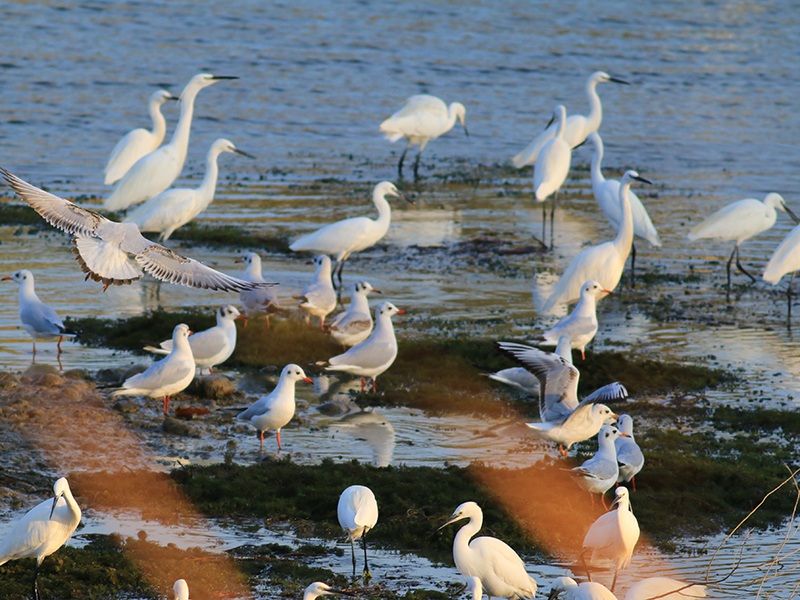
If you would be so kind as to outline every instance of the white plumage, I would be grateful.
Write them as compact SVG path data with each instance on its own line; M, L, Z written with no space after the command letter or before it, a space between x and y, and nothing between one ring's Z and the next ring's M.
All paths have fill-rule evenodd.
M532 396L538 397L540 392L540 383L538 378L526 368L520 367L512 367L487 375L492 379L510 386L518 388ZM572 358L571 341L568 335L562 335L559 339L556 349L554 353L564 359L567 363L572 364Z
M551 247L553 247L554 214L559 190L565 181L568 174L571 162L571 147L563 138L566 119L566 111L563 105L558 105L555 109L553 115L557 127L555 136L542 147L538 160L535 165L533 183L535 200L543 203L552 193L553 197L551 208ZM546 210L543 204L542 211L542 244L545 240Z
M619 431L626 435L620 437L615 440L615 444L619 469L618 483L631 482L635 492L635 476L640 472L644 465L645 459L643 454L634 437L633 430L633 420L631 416L626 414L621 414L618 419L617 424Z
M351 597L355 595L351 592L348 592L336 589L322 582L315 582L306 587L304 593L303 600L314 600L321 596L327 595L346 596Z
M544 333L545 344L557 344L564 335L568 336L571 341L571 347L580 351L583 359L585 359L585 346L592 341L598 331L598 322L596 314L596 299L611 292L596 281L587 281L581 289L580 298L572 312L558 321L551 329Z
M239 300L245 315L245 327L248 318L266 314L268 328L270 314L278 311L280 307L278 298L272 287L264 287L240 292ZM241 279L251 283L267 283L262 274L262 262L259 254L248 252L234 262L240 262L246 265L245 272Z
M619 474L619 469L617 461L615 442L619 437L625 435L613 426L605 425L598 434L598 450L594 456L571 470L571 474L579 486L591 494L600 494L605 507L604 494L616 484ZM592 504L594 504L594 496L592 496Z
M554 600L560 597L561 592L564 592L563 600L617 600L616 596L603 585L595 582L583 582L579 584L569 577L560 577L554 581L549 595L547 600Z
M352 485L345 489L341 494L338 502L337 513L339 524L346 533L351 544L351 549L353 568L353 574L355 578L356 566L354 543L357 539L362 539L365 563L363 577L370 577L367 558L367 550L366 533L376 525L378 518L378 506L373 492L368 487L360 485Z
M367 295L372 292L381 293L380 290L376 290L366 281L353 283L351 294L351 300L347 310L337 315L330 324L329 329L331 337L338 343L345 347L351 347L367 339L372 331L373 321L371 312L368 303Z
M324 328L325 316L334 310L337 303L337 299L331 276L331 261L327 255L317 255L311 262L316 265L317 269L310 284L303 289L301 296L294 297L298 300L298 306L306 313L306 324L310 327L310 316L318 316L321 320L321 324Z
M178 99L165 90L158 90L151 95L149 102L149 113L153 123L152 131L142 128L133 129L119 140L112 151L104 171L105 176L104 183L109 186L117 181L141 158L158 148L164 139L166 131L166 121L161 112L161 107L165 101Z
M187 582L183 579L178 579L180 580L176 580L173 586L174 600L189 600L189 590Z
M705 585L689 584L681 581L666 577L651 577L638 582L631 587L625 597L625 600L689 600L695 598L706 598Z

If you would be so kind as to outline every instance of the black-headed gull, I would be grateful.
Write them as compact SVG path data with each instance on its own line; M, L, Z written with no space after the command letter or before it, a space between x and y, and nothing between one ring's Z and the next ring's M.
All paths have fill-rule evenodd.
M617 461L615 442L620 436L627 436L611 425L605 425L598 434L598 450L593 457L583 462L580 466L573 468L570 472L579 487L587 491L590 495L594 506L594 494L600 494L605 508L605 493L616 484L619 474L619 467Z
M152 131L142 128L137 128L130 131L118 141L112 151L104 171L105 176L104 183L109 186L117 181L142 157L157 149L163 141L166 131L166 121L161 111L161 106L167 101L180 99L163 90L158 90L151 95L149 102L149 113L153 123Z
M347 310L335 316L329 327L329 331L332 338L344 347L351 347L367 339L372 331L373 321L367 298L368 293L381 293L380 290L376 290L367 281L361 281L353 284L351 291L351 300Z
M617 438L615 442L617 454L617 461L619 465L619 475L617 481L619 483L630 481L634 491L636 490L635 481L635 476L643 468L645 460L644 456L634 437L633 430L633 420L631 416L626 414L621 414L617 421L617 427L625 436Z
M344 264L351 254L370 247L384 237L390 225L391 219L391 208L385 196L404 197L391 182L385 181L376 185L373 192L372 200L378 211L378 219L372 219L365 216L349 218L327 225L316 231L300 238L290 245L292 251L305 251L335 256L336 264L333 274L338 276L340 288L342 281L342 272Z
M553 582L550 592L548 596L548 600L555 600L561 597L561 593L564 593L563 600L617 600L616 596L603 585L595 582L583 582L579 584L570 577L559 577Z
M695 598L706 598L706 589L704 585L692 584L666 577L651 577L638 582L629 589L624 600L685 600Z
M239 292L275 284L255 284L243 281L219 272L195 260L176 253L143 237L135 224L114 222L97 213L35 187L0 167L0 173L11 188L51 225L74 236L73 242L76 247L73 251L87 279L102 282L105 288L111 285L126 285L141 278L145 272L159 280L186 286L216 290Z
M37 295L34 288L34 277L31 271L23 269L16 272L9 276L3 277L2 280L10 280L19 284L19 316L24 328L33 339L33 353L36 354L36 340L51 341L58 340L58 352L61 353L61 343L64 337L74 337L74 333L67 332L63 322L54 309L40 300Z
M240 292L239 300L245 315L245 328L248 318L262 315L266 316L268 329L270 324L269 317L271 313L277 312L280 308L278 297L272 287L264 287L251 290ZM234 262L245 264L245 272L241 279L251 283L267 283L262 274L262 262L260 256L253 252L248 252Z
M614 591L619 570L627 567L630 562L635 546L638 541L640 533L638 522L632 511L628 490L624 487L618 487L615 493L615 498L610 511L602 515L592 524L583 540L581 558L587 570L587 576L591 582L591 573L585 559L585 554L591 552L590 562L594 563L599 558L612 560L615 565L614 579L610 590Z
M236 77L218 76L201 72L192 78L182 91L180 98L180 117L170 142L154 150L141 158L129 168L123 177L117 182L113 191L104 201L104 208L108 210L120 210L137 203L145 201L169 188L181 173L187 153L195 99L199 91L223 79L236 79Z
M391 318L396 314L402 314L406 312L399 309L390 302L383 302L376 308L375 317L375 328L372 334L367 339L351 348L346 352L329 359L326 370L345 372L362 377L362 392L365 384L364 378L372 378L373 392L376 391L376 378L390 367L396 358L398 350L395 334Z
M559 449L565 458L571 445L595 436L606 422L616 419L617 415L607 406L599 402L627 399L627 390L620 383L614 383L601 387L578 403L577 390L579 370L560 356L521 344L506 342L498 342L498 346L521 362L539 379L540 387L539 406L542 423L525 423L536 436L559 444Z
M573 311L561 319L549 330L544 333L545 344L557 344L562 335L569 335L571 342L571 346L581 352L582 359L585 359L585 347L595 336L598 330L598 322L596 312L596 299L612 292L604 288L598 281L587 281L581 289L580 298Z
M376 525L378 518L378 506L373 492L368 487L361 485L351 485L342 492L338 501L337 512L339 524L346 533L351 544L351 550L353 569L353 577L356 577L356 562L354 544L356 540L362 539L365 563L363 573L364 578L370 578L371 574L368 567L366 533Z
M532 396L538 397L540 390L540 382L538 378L526 368L520 367L512 367L487 375L492 379L510 386L518 388ZM558 340L555 354L561 357L570 364L572 364L572 359L571 340L568 335L562 335Z
M483 536L472 539L481 529L483 517L481 508L475 502L469 501L458 506L452 515L439 529L463 519L470 519L456 534L453 545L453 554L456 567L466 577L478 577L482 587L489 597L502 597L517 600L521 600L536 597L537 584L534 578L529 575L522 560L516 552L504 542L494 537Z
M449 105L436 96L421 94L409 97L405 104L402 108L380 124L380 130L386 139L393 143L403 138L407 139L407 144L400 158L398 165L398 177L402 180L402 166L408 149L415 144L420 146L413 168L415 180L418 176L418 167L421 154L430 140L437 138L450 130L458 119L468 136L468 132L465 122L466 108L459 102L453 102Z
M331 261L327 255L318 255L311 261L317 268L310 284L305 287L301 295L294 298L298 300L298 305L306 315L306 324L310 327L310 316L318 316L321 320L321 326L324 326L325 316L335 309L337 300L331 277Z
M278 384L270 394L260 398L247 409L239 413L236 418L249 423L256 428L260 439L260 447L263 451L263 436L266 431L275 430L279 452L282 448L280 440L280 429L290 422L295 412L295 385L297 381L302 380L308 383L312 383L311 379L306 376L302 368L295 364L289 364L283 368Z
M54 498L43 501L24 515L6 535L0 544L0 566L11 560L32 557L36 559L33 581L33 596L38 600L38 575L40 566L45 558L56 551L67 542L79 524L82 516L82 511L72 495L67 479L62 477L54 483Z
M198 188L170 188L149 199L134 209L123 219L124 223L135 223L141 232L159 232L158 242L168 241L174 231L192 220L206 209L214 199L218 176L218 166L217 161L219 154L227 152L236 153L253 159L252 155L237 149L231 141L222 138L216 140L209 149L206 160L206 175Z
M123 382L122 388L112 392L111 396L128 395L142 395L150 397L163 397L163 412L168 415L169 397L185 389L194 378L196 366L188 339L191 332L187 324L179 324L173 329L172 346L172 351L163 359L154 363L146 370L129 378Z
M226 305L219 308L216 313L216 325L206 330L194 333L188 338L194 360L201 373L203 368L207 368L213 375L213 367L226 361L231 355L235 349L237 338L235 320L242 317L239 312L233 305ZM158 348L151 346L144 346L145 350L158 354L167 355L173 350L173 343L171 339L160 343Z

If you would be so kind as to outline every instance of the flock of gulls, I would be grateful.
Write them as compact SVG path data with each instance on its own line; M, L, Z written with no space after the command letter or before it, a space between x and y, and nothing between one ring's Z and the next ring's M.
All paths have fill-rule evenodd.
M640 535L629 497L646 459L634 438L632 417L615 413L607 404L627 398L623 384L608 384L581 400L577 394L579 372L572 359L573 349L582 353L598 331L597 302L618 287L629 254L635 261L635 236L657 247L662 244L643 204L630 187L635 183L651 183L634 171L627 171L618 182L602 175L603 143L598 133L603 111L596 87L602 82L628 83L598 71L585 84L590 107L588 115L569 115L561 104L554 109L552 123L512 160L515 166L533 165L534 199L543 204L542 245L546 234L545 200L551 199L550 246L553 242L553 218L558 192L568 176L573 149L589 140L594 148L591 171L593 194L617 233L616 238L584 250L572 259L543 305L545 311L577 301L573 310L543 335L542 345L556 345L555 353L520 343L498 342L498 347L522 365L490 375L493 379L522 389L538 398L541 421L525 424L532 434L556 445L565 458L572 445L597 437L597 454L569 472L576 485L605 502L606 493L616 487L612 506L586 531L581 556L588 580L581 584L566 576L551 582L549 598L613 600L618 573L628 565ZM200 369L212 370L230 357L236 346L236 320L268 316L280 306L273 285L262 276L260 256L251 252L242 256L246 268L241 278L225 274L161 245L180 227L195 218L214 200L220 154L228 152L248 156L227 139L218 139L209 147L205 177L198 188L171 188L186 160L195 99L200 90L230 78L202 73L192 78L178 99L162 89L151 96L149 106L154 128L131 130L115 147L105 169L105 183L115 187L104 201L105 210L126 211L121 223L38 188L5 169L0 174L10 187L50 224L72 236L77 262L87 278L105 286L130 284L146 274L168 283L239 293L240 307L228 303L217 310L217 325L193 334L187 324L176 325L171 339L145 349L165 357L125 381L111 395L137 395L163 399L163 413L169 414L169 398L187 387ZM353 282L348 309L324 323L340 302L343 266L350 255L375 245L387 232L392 218L388 197L404 198L392 182L377 183L372 196L378 218L358 217L332 223L291 243L291 251L314 253L315 274L296 300L308 326L314 317L346 351L329 359L324 368L361 378L362 389L392 366L398 352L392 317L403 312L387 300L378 304L372 317L367 295L380 292L365 281ZM469 500L458 507L443 526L466 520L454 538L453 557L473 597L534 598L539 587L516 552L501 540L489 536L475 537L482 527L482 510ZM81 511L64 477L55 482L54 496L27 512L0 544L0 562L35 557L33 596L38 599L37 577L42 560L65 544L81 520ZM399 178L408 148L420 146L413 168L417 178L420 155L430 141L449 131L458 120L466 129L464 104L449 104L431 95L417 95L379 126L387 140L408 142L398 164ZM774 225L778 210L794 216L780 195L771 192L763 202L750 198L728 205L692 229L688 239L714 238L736 242L727 264L729 291L731 262L752 279L739 260L739 244ZM295 383L312 381L299 365L285 365L276 388L236 416L257 430L262 450L264 432L274 431L281 451L280 431L295 415ZM61 340L71 335L54 309L37 298L32 272L23 269L5 278L19 284L20 320L36 346L36 341ZM378 506L372 490L355 484L342 491L338 507L338 519L352 546L353 576L356 572L355 541L363 541L365 579L369 578L366 535L378 522ZM697 598L706 596L704 587L661 577L643 580L627 590L626 600ZM762 277L772 283L800 267L800 224L780 243ZM180 102L180 118L170 141L162 146L167 126L160 107L172 99ZM615 565L610 589L592 579L591 566L602 559ZM324 595L353 595L316 581L306 589L305 600ZM175 599L188 600L188 584L180 579L174 585ZM158 233L158 244L142 233Z

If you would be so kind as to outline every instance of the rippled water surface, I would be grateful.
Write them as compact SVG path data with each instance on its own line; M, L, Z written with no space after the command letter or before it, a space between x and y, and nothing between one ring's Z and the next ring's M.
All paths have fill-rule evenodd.
M724 265L732 244L709 241L688 244L686 228L728 202L777 190L792 206L797 200L797 49L800 45L800 14L792 2L481 2L312 2L268 3L244 0L223 3L175 1L160 3L6 2L0 9L4 53L0 66L0 164L36 184L96 207L109 189L102 185L102 170L112 146L130 128L147 125L146 100L159 85L177 94L197 71L240 77L219 83L198 95L187 165L177 185L199 186L208 145L221 136L258 157L255 161L223 154L216 200L200 219L209 223L246 224L255 233L293 238L331 220L372 212L368 194L375 183L394 178L401 145L383 141L376 127L413 93L431 93L466 105L469 138L457 127L425 149L418 189L408 180L399 185L417 199L416 206L395 206L393 225L381 246L353 258L344 276L366 278L411 315L397 321L399 337L429 333L429 318L451 319L457 328L481 335L531 335L553 321L535 308L569 260L584 246L614 236L593 201L587 169L592 150L579 147L556 214L556 249L552 254L503 254L490 261L454 255L447 249L477 238L498 238L511 248L527 245L540 230L540 209L530 201L530 172L497 167L478 180L478 166L504 165L544 126L555 104L564 103L571 114L588 111L583 82L598 69L631 81L629 87L602 83L606 175L634 168L657 184L639 191L663 240L662 249L638 243L637 265L660 276L655 284L620 291L602 302L596 348L619 347L650 356L741 369L746 379L737 390L711 393L712 401L738 404L759 394L765 405L794 409L800 390L800 353L793 332L786 329L782 291L735 274L731 304L724 300ZM374 462L416 464L464 463L475 458L518 462L520 439L486 440L470 417L426 419L423 433L436 442L428 447L413 444L421 426L416 411L389 409L379 419L341 422L315 415L329 436L315 438L302 428L288 433L301 450ZM38 294L64 315L119 317L158 307L215 306L237 297L146 282L101 293L100 286L84 282L63 235L0 226L0 270L5 274L24 267L36 273ZM0 300L0 366L19 372L32 362L29 340L17 321L16 289L6 281ZM310 276L303 259L268 255L263 270L277 282L285 305ZM792 224L781 213L775 228L742 245L743 262L757 275ZM120 366L135 361L127 354L66 343L62 368ZM238 250L175 246L225 272L236 273ZM690 554L669 562L680 575L698 580L705 573L705 556ZM54 344L41 343L36 361L55 365ZM669 320L648 308L669 298ZM178 114L174 106L165 108L170 133ZM435 567L408 566L428 574ZM766 533L760 547L773 543Z

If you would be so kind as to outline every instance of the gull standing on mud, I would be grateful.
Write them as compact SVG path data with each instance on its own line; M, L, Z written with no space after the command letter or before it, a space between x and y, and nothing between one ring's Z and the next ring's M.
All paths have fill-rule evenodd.
M569 336L571 343L571 347L580 351L582 359L585 359L585 346L592 341L598 330L598 322L596 314L596 301L599 296L611 293L611 291L604 289L598 281L587 281L581 289L580 298L572 312L558 321L553 327L544 334L545 345L558 344L562 336Z
M218 176L217 157L224 152L236 153L251 158L255 157L236 148L233 143L226 139L218 139L211 146L207 155L206 164L207 171L199 188L175 188L166 190L151 198L136 208L123 219L124 223L135 223L142 232L159 232L158 242L168 241L174 231L192 220L206 209L214 199Z
M104 201L104 208L108 210L120 210L137 203L145 201L166 190L180 176L187 154L195 99L199 91L223 79L237 79L237 77L218 76L202 73L193 77L183 90L180 97L180 117L170 142L142 157L134 164L117 183L113 191Z
M325 317L336 308L337 298L333 285L331 274L331 261L327 255L318 255L309 263L317 265L317 269L310 284L305 288L300 296L294 296L298 301L298 305L306 315L306 324L310 327L310 316L318 316L321 320L321 327L324 327Z
M329 326L330 335L335 341L345 347L352 347L368 338L373 328L373 321L368 302L367 295L372 292L381 294L381 290L374 289L367 281L353 283L351 294L351 300L347 310L337 315Z
M277 312L280 308L278 297L272 287L263 287L240 292L239 300L244 312L245 320L244 326L246 327L248 318L262 315L266 316L268 329L270 325L269 317L271 313ZM256 283L267 283L262 274L262 261L258 254L251 252L246 252L243 257L234 262L246 264L245 272L242 278L245 282Z
M640 472L644 465L645 459L643 454L634 437L633 430L633 420L631 416L626 414L621 414L617 421L617 426L619 430L624 436L618 437L615 442L619 472L617 483L621 483L631 481L633 490L636 491L635 476Z
M535 598L538 583L527 573L524 563L516 552L504 542L494 537L482 536L471 540L482 527L483 514L479 506L474 502L469 501L460 505L446 522L438 528L440 530L450 524L463 519L468 519L468 523L461 527L454 537L453 554L456 567L466 577L477 577L482 587L490 598L501 597L517 600Z
M559 191L569 173L572 152L570 146L563 138L566 116L566 111L563 105L557 105L552 115L557 127L555 136L544 145L534 168L533 188L536 201L542 203L542 244L545 244L546 218L545 201L552 193L553 197L551 207L551 250L554 244L554 216Z
M0 543L0 566L11 560L33 557L36 559L33 578L33 599L39 600L38 577L40 567L44 559L55 552L65 544L80 523L82 512L72 494L67 479L63 477L57 480L54 485L54 498L43 501L24 515L14 526Z
M11 188L51 225L73 236L74 254L87 278L103 283L105 290L111 285L126 285L141 278L145 272L159 280L190 287L236 292L274 285L249 283L221 273L195 260L176 253L143 237L135 224L110 221L99 213L81 207L69 201L44 191L26 182L0 167L0 173Z
M122 383L122 388L112 392L111 396L130 395L142 395L150 397L163 397L163 414L168 414L170 396L178 393L186 388L194 380L196 366L188 339L191 332L186 324L179 324L173 329L172 344L172 350L165 358L152 364L148 369L127 379Z
M158 90L151 95L149 102L149 113L153 123L152 131L142 128L137 128L130 131L118 141L112 151L104 171L105 176L104 183L109 186L117 181L142 157L157 149L163 141L166 131L166 121L161 112L161 106L168 100L180 100L164 90Z
M400 158L398 165L398 177L402 180L402 166L408 149L415 144L420 146L413 168L415 180L418 178L418 167L421 154L429 141L438 137L449 131L455 125L456 119L460 122L468 136L468 132L465 122L466 108L459 102L452 102L448 107L443 100L435 96L422 94L410 97L402 108L380 124L380 130L386 139L393 143L403 138L407 138L407 144Z
M348 536L348 540L351 544L351 550L353 569L353 577L356 577L356 562L354 544L356 540L362 539L365 563L363 573L363 578L367 579L372 577L368 567L366 533L376 525L378 517L378 506L373 492L368 487L360 485L352 485L345 489L341 494L338 502L337 513L339 524Z
M619 474L619 468L617 460L615 441L621 436L627 436L613 426L605 425L598 434L598 450L595 455L570 471L571 475L579 486L591 495L592 507L594 506L594 494L600 494L604 508L607 508L605 502L605 493L616 484Z
M3 277L2 280L14 281L19 284L19 317L23 327L33 339L33 354L36 355L36 340L51 341L58 340L57 348L60 355L61 351L61 343L65 337L75 337L74 333L68 333L63 322L54 309L40 300L37 295L34 288L34 277L31 271L23 269L16 272L9 276Z

